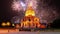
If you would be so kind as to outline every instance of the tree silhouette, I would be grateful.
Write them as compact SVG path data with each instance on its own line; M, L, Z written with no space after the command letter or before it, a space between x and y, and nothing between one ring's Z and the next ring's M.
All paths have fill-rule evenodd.
M60 19L56 19L56 21L55 19L51 25L52 28L60 28Z

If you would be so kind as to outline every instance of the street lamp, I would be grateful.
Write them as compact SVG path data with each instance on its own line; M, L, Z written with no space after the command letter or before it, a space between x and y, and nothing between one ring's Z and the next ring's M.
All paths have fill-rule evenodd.
M8 23L5 25L10 26L10 22L6 22Z
M6 26L5 22L4 22L0 25L5 26Z

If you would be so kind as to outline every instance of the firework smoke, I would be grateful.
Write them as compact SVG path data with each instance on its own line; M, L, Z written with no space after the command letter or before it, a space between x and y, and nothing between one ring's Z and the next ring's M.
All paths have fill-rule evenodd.
M28 6L31 6L35 11L37 7L37 1L35 0L13 0L12 5L12 10L19 11L24 10L25 11L27 7L28 9Z
M25 10L27 9L28 7L32 7L35 10L37 9L37 1L36 0L14 0L12 1L12 5L11 8L12 8L12 10L16 11L16 12L18 12L18 14L19 16L18 17L20 17L21 20L21 17L23 17L23 14L21 13L21 11L24 13ZM15 21L16 19L15 18L12 18L12 21ZM23 11L22 10L23 10ZM21 16L22 15L22 16Z
M32 6L32 7L35 11L36 12L36 16L40 18L40 22L43 23L50 23L51 22L59 16L58 14L55 6L51 6L51 7L47 4L49 3L50 3L50 0L48 2L48 3L46 3L46 0L14 0L12 3L12 9L19 12L22 10L25 10L21 12L24 12L28 6Z
M38 9L37 7L38 10L36 16L38 16L40 18L40 22L43 23L51 23L56 19L58 18L56 17L60 16L58 14L55 6L51 6L47 5L51 2L49 0L47 4L46 0L38 0Z
M26 7L31 6L35 11L37 7L37 0L25 0L25 1L27 5L28 6Z
M18 11L24 10L26 6L25 5L22 1L18 0L13 0L12 5L12 10L16 11L20 12Z
M18 10L18 11L23 8L19 7L21 6L19 3L19 1L16 1L14 0L12 4L12 9L14 10Z

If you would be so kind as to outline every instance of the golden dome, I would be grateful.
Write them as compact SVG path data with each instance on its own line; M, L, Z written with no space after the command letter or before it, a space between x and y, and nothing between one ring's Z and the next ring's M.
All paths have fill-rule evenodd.
M27 8L25 15L26 16L35 16L35 13L33 9L31 8L33 7L28 7L30 8Z

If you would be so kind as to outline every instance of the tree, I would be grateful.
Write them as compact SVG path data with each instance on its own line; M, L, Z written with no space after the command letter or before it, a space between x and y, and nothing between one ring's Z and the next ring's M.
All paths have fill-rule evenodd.
M55 19L57 20L54 20L51 26L53 28L60 28L60 19Z

